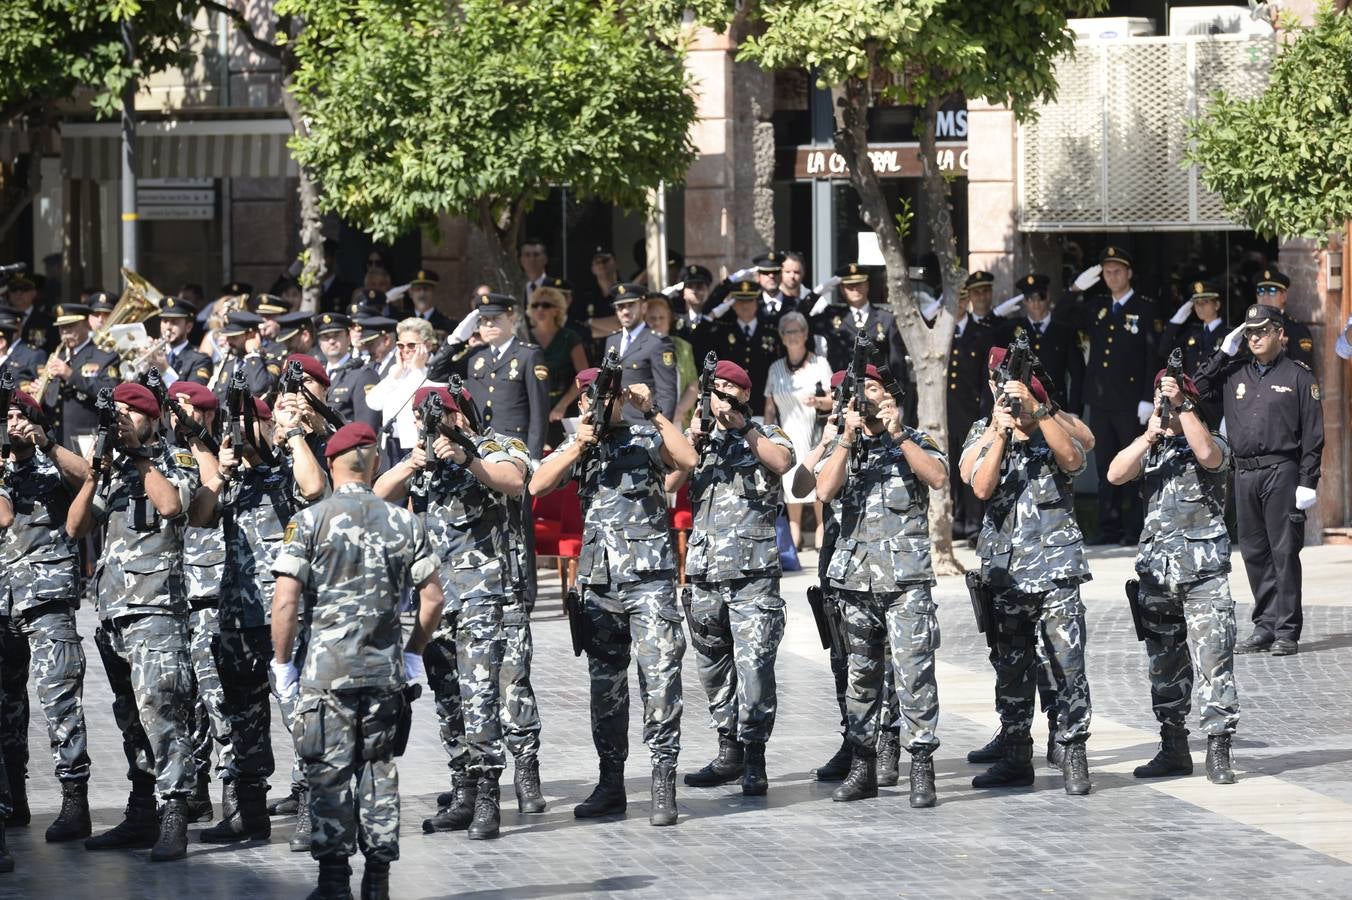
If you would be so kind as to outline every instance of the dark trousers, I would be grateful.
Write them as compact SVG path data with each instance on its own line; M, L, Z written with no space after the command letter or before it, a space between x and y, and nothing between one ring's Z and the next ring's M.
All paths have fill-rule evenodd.
M1299 641L1303 621L1301 599L1302 573L1299 555L1304 540L1305 514L1294 507L1299 468L1295 461L1284 461L1274 466L1251 470L1238 469L1236 473L1235 488L1239 545L1255 600L1252 617L1258 635Z
M979 534L984 514L984 504L977 498L969 485L960 478L950 479L953 507L953 535L956 540ZM950 460L960 460L963 445L974 420L964 416L957 418L951 415L948 419L948 446Z
M1144 431L1134 410L1120 411L1093 409L1090 424L1095 443L1094 454L1098 485L1099 534L1101 539L1136 543L1142 530L1143 516L1138 483L1115 486L1108 481L1107 474L1109 466L1114 457Z

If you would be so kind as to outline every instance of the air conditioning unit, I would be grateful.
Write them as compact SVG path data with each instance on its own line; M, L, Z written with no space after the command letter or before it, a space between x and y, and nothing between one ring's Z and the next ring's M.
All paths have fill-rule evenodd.
M1207 6L1203 7L1177 7L1170 10L1169 19L1169 34L1173 36L1202 37L1221 34L1268 36L1273 35L1273 29L1267 21L1253 18L1247 6Z
M1156 34L1153 19L1142 17L1103 17L1101 18L1088 18L1068 19L1067 24L1077 40L1103 40L1108 41L1123 40L1134 37L1147 37Z

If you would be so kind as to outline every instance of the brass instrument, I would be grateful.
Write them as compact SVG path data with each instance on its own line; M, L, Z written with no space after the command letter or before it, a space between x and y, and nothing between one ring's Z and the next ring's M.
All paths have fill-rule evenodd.
M160 304L165 295L143 277L124 266L120 271L127 284L119 300L107 317L103 327L91 336L95 346L106 351L114 351L115 333L111 329L115 326L142 323L159 312Z
M32 382L26 390L40 405L44 403L44 397L52 379L45 364L41 368L40 376L36 382ZM55 355L64 362L69 362L71 350L63 344L55 350Z

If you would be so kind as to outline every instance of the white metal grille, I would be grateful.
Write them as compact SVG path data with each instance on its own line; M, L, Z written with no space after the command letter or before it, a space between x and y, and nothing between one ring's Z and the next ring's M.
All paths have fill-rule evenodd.
M1059 87L1057 101L1040 107L1037 119L1020 127L1020 228L1025 231L1088 230L1180 230L1241 228L1225 215L1220 199L1202 187L1196 168L1180 165L1186 146L1186 124L1218 89L1238 97L1250 97L1263 89L1277 45L1271 40L1228 35L1206 38L1137 38L1113 42L1077 42L1075 54L1058 62Z

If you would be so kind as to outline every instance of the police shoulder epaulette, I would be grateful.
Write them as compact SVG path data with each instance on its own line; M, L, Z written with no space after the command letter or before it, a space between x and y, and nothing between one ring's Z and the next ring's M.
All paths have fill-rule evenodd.
M1306 363L1304 361L1289 357L1287 358L1291 358L1291 361L1308 372L1313 373L1312 368Z

